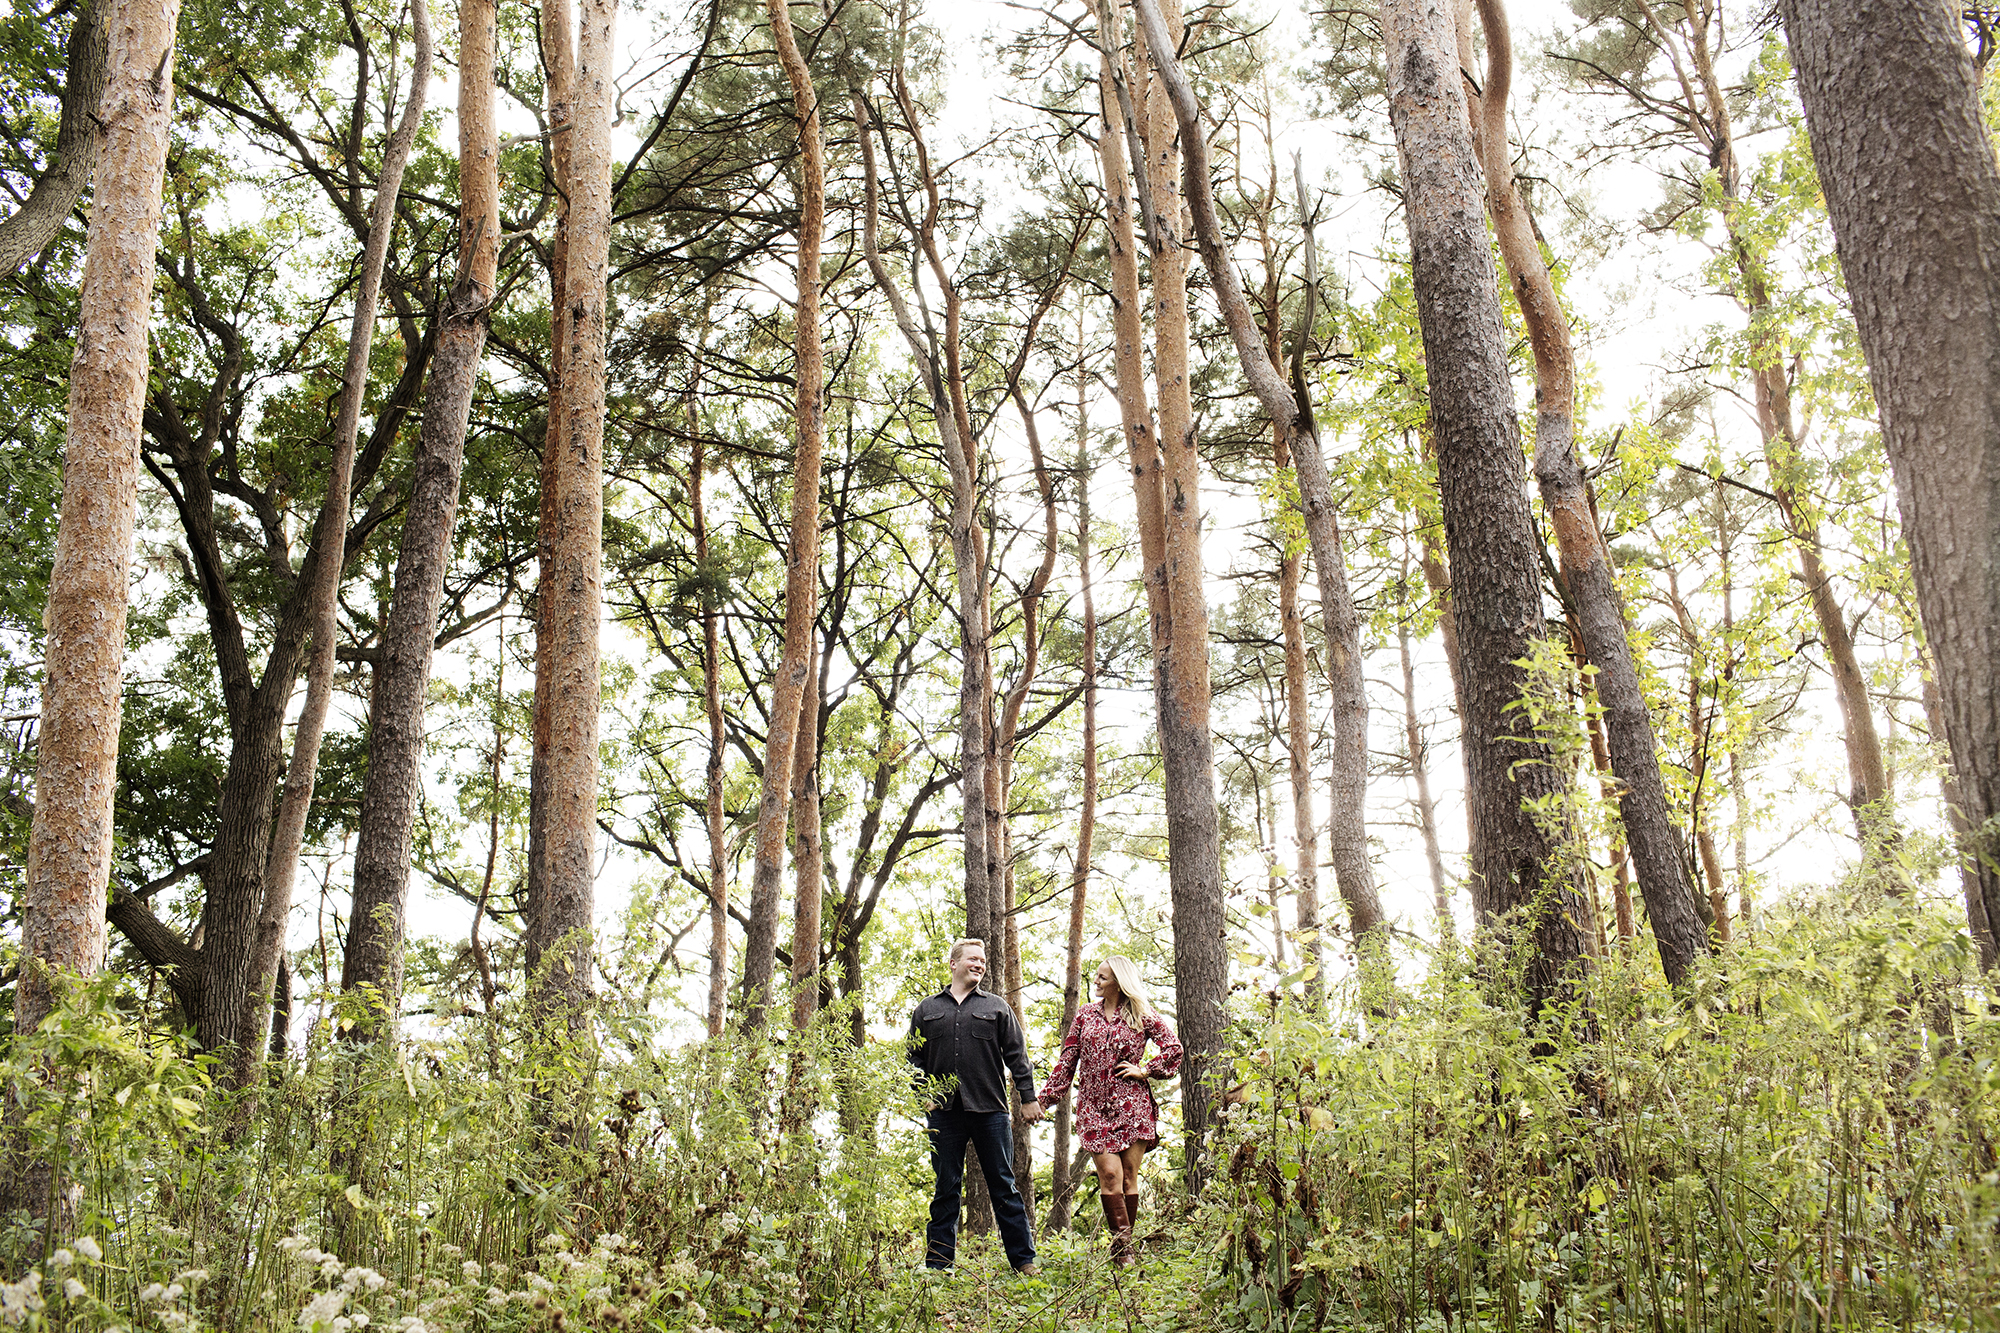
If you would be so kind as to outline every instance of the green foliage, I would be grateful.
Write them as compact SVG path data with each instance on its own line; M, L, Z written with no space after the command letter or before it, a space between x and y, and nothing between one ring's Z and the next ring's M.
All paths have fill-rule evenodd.
M1530 1028L1518 1003L1489 995L1471 970L1446 965L1393 1017L1370 1016L1367 1041L1347 1040L1295 1008L1276 1010L1262 1050L1236 1061L1245 1092L1216 1156L1228 1164L1201 1207L1197 1233L1213 1238L1209 1288L1217 1326L1258 1328L1985 1329L2000 1327L2000 1262L1990 1241L2000 1210L1993 1144L2000 1133L2000 1036L1987 987L1966 982L1963 931L1937 917L1884 913L1848 927L1809 916L1783 922L1708 968L1682 997L1664 990L1646 963L1614 957L1585 988L1591 1020ZM1954 1010L1955 1036L1926 1031L1924 1015Z

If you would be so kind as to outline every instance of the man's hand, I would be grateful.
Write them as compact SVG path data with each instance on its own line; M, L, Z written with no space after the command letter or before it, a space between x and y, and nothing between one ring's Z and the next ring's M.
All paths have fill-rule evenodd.
M1021 1103L1020 1109L1023 1120L1027 1123L1034 1123L1043 1118L1046 1113L1044 1108L1038 1100Z

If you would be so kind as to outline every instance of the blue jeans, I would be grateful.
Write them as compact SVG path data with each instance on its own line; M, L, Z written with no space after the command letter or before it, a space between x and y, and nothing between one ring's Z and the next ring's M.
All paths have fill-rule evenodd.
M1009 1112L985 1113L934 1109L927 1118L936 1183L927 1232L926 1267L947 1268L954 1264L961 1203L965 1153L968 1142L976 1149L991 1199L995 1220L1010 1264L1017 1268L1035 1261L1036 1249L1025 1206L1012 1172L1012 1118Z

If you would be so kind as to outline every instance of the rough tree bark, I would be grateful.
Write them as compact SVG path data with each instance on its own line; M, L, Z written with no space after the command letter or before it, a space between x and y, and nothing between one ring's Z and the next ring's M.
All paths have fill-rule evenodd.
M610 138L614 84L616 0L584 0L580 7L567 179L567 236L561 303L556 312L556 331L563 343L560 378L552 393L551 412L563 419L554 464L545 463L545 484L552 480L555 498L542 509L554 526L546 538L535 625L538 690L545 698L548 723L544 780L541 897L529 917L530 1007L552 1019L559 1016L573 1034L585 1024L592 991L592 923L596 840L604 426L606 385L607 283L612 167ZM568 36L566 6L555 4L556 16Z
M414 818L421 780L424 704L456 512L465 441L494 288L499 232L497 135L493 116L496 0L463 0L460 19L459 106L461 202L458 276L439 316L443 324L425 392L422 425L412 467L390 612L384 627L371 709L369 753L355 857L353 900L341 980L344 993L371 987L383 1009L382 1020L356 1030L360 1036L384 1036L394 1025L403 975L403 938Z
M115 22L117 6L112 0L89 0L76 11L69 41L57 137L46 167L19 208L0 223L0 274L12 274L41 252L60 232L89 183L104 133L100 112L110 70L107 11Z
M170 115L178 0L122 0L108 16L108 87L100 109L105 137L90 225L71 373L58 540L44 621L47 630L33 820L22 897L21 967L15 998L15 1034L31 1034L54 1009L61 977L98 973L104 957L129 579L134 549L142 414L149 372L148 332ZM23 1161L10 1151L2 1204L44 1217L71 1193L49 1163Z
M1100 136L1112 246L1115 358L1121 412L1130 449L1155 663L1155 687L1167 820L1176 984L1176 1014L1189 1058L1182 1080L1188 1179L1198 1189L1207 1174L1200 1142L1213 1110L1213 1063L1223 1044L1223 1009L1227 986L1219 839L1209 718L1209 653L1200 543L1199 460L1187 379L1186 255L1180 243L1177 128L1163 88L1150 89L1142 104L1131 98L1113 4L1100 5L1101 92L1107 128ZM1159 411L1158 443L1150 430L1141 361L1143 341L1124 147L1128 137L1143 150L1130 161L1150 253L1155 321L1154 369ZM1175 5L1167 37L1150 45L1171 60L1178 41L1179 12Z
M537 543L538 577L551 576L556 564L557 509L566 415L561 406L568 342L563 326L571 230L569 188L575 107L576 67L573 25L567 0L544 0L539 11L541 50L545 72L548 125L549 176L555 192L555 222L549 257L552 320L547 415L540 468ZM551 726L551 673L542 666L540 622L547 611L538 594L535 607L537 662L532 698L529 785L528 851L523 923L525 972L531 977L541 968L540 951L547 932L536 922L548 897L547 841L549 761L553 746Z
M1534 1007L1562 995L1569 972L1585 957L1583 905L1557 831L1536 820L1527 803L1559 807L1567 796L1567 771L1547 745L1519 735L1511 710L1529 683L1519 663L1545 633L1536 542L1522 482L1522 458L1497 290L1451 15L1446 0L1385 0L1382 10L1392 119L1399 149L1416 293L1430 383L1442 506L1452 570L1451 607L1462 660L1458 678L1471 832L1470 877L1476 916L1485 923L1512 911L1525 911L1533 936L1526 974Z
M811 633L816 613L820 522L819 495L824 432L822 394L824 371L819 319L820 259L825 209L825 163L817 94L793 33L786 0L766 0L775 45L791 89L799 137L800 212L796 263L798 291L794 308L795 440L782 654L777 674L772 683L744 966L745 1024L760 1027L770 1002L786 844L786 820L801 704L810 670Z
M272 840L249 977L248 1011L242 1021L237 1049L237 1082L246 1084L266 1048L272 1010L270 996L278 974L337 665L338 593L343 561L321 557L310 567L310 585L301 590L312 640L306 664L307 692L297 726ZM434 55L426 0L413 0L411 11L414 49L409 90L400 120L386 147L371 215L348 345L323 504L315 526L313 548L329 554L344 545L358 436L381 283L404 170L423 114Z
M1570 596L1586 660L1598 670L1595 684L1602 707L1612 771L1620 783L1619 807L1625 838L1668 982L1680 987L1697 959L1708 951L1708 937L1696 910L1681 837L1673 825L1648 708L1631 655L1623 608L1574 445L1575 367L1568 322L1515 179L1507 136L1507 106L1513 72L1511 38L1502 0L1476 0L1486 38L1486 85L1477 97L1476 148L1484 168L1487 201L1501 253L1529 335L1536 371L1537 409L1533 467L1559 553L1561 573ZM1470 60L1469 42L1459 56Z
M2000 693L1994 689L1994 662L2000 659L2000 174L1981 114L1977 77L1958 28L1956 8L1939 1L1888 3L1884 0L1779 0L1807 123L1896 481L1904 537L1910 546L1918 601L1930 649L1966 834L1962 850L1976 868L1987 923L2000 922L2000 860L1996 860L1995 816L2000 816Z

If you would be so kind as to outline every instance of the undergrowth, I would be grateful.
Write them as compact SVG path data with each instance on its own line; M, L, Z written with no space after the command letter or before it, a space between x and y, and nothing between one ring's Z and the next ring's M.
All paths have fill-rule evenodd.
M1999 1329L2000 1019L1967 971L1962 934L1926 917L1887 913L1855 923L1791 922L1733 948L1676 997L1643 958L1607 960L1571 1007L1531 1024L1494 956L1435 958L1428 980L1386 1004L1339 997L1324 1016L1280 996L1239 1017L1235 1102L1208 1144L1208 1187L1190 1203L1163 1152L1148 1162L1148 1246L1138 1270L1113 1270L1096 1235L1046 1236L1040 1277L1014 1276L989 1240L968 1241L955 1274L924 1273L918 1243L931 1182L899 1044L849 1045L839 1011L805 1034L737 1035L659 1053L643 1016L604 1009L595 1047L542 1049L506 1014L358 1047L322 1032L250 1099L214 1087L212 1065L142 1026L121 981L94 982L6 1058L30 1148L59 1158L79 1192L51 1230L10 1218L0 1238L0 1323L27 1328L268 1331L840 1330L1235 1329L1504 1330Z

